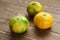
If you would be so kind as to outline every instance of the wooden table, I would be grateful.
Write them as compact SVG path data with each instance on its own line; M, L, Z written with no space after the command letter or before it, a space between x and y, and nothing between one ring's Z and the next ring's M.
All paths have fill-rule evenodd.
M0 1L0 40L60 40L60 0L35 0L33 1L37 1L40 2L43 6L43 11L48 12L52 14L54 18L54 23L51 29L45 30L39 30L35 28L32 22L30 17L28 15L26 9L28 3L32 1L34 0L1 0ZM30 22L30 25L27 31L28 32L23 33L25 34L19 35L12 34L9 28L9 19L17 15L20 15L27 16Z

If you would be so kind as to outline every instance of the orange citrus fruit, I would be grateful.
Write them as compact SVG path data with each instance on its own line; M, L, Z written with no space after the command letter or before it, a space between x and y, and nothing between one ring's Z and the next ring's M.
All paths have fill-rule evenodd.
M41 12L39 13L34 17L33 22L35 25L36 26L40 29L47 29L51 27L54 21L54 20L51 14L50 14L46 12Z
M34 1L32 2L30 2L27 7L27 11L29 15L33 16L39 12L41 12L43 9L42 5L38 2Z

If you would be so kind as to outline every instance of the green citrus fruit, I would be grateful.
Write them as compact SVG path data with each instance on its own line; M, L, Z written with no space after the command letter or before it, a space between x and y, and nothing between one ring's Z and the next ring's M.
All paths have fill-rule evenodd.
M27 11L29 15L33 16L39 12L41 12L43 9L42 5L38 2L32 1L34 2L30 2L27 7Z
M18 33L23 33L28 29L29 23L29 22L25 16L17 16L13 17L9 22L9 25L12 32L16 33L20 34Z

